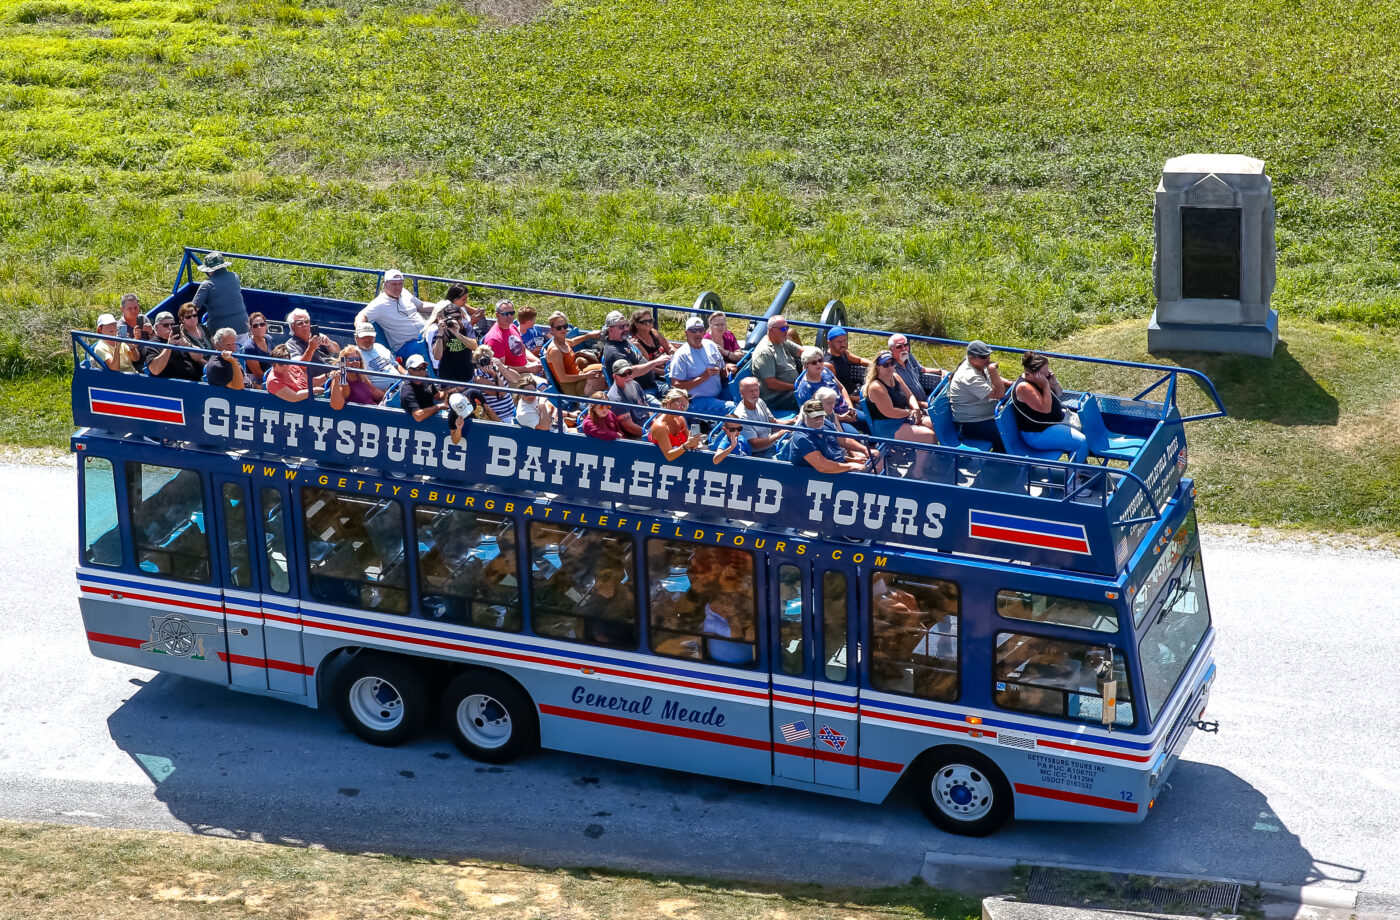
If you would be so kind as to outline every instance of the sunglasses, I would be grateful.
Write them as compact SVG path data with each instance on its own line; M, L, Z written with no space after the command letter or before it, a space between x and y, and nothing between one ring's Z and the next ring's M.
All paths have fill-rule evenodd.
M290 324L294 326L310 325L310 320L300 320L294 321Z
M724 429L725 433L732 434L738 434L743 430L739 427L730 427L726 426Z
M567 325L556 325L551 327L552 330L557 331L564 331L568 329Z
M497 315L502 316L516 316L516 310L509 310L507 311L499 311Z
M806 365L811 366L820 365L824 362L820 359L808 360L810 361L805 362Z
M649 318L644 318L636 321L638 325L651 325L655 321Z
M878 359L876 363L878 367L891 367L895 364L893 358L885 358L883 359Z
M260 323L256 323L250 324L252 328L266 328L268 324L265 322Z
M175 324L171 321L163 321L155 324L156 327L169 327Z
M786 325L775 327L776 331L783 332L789 331L790 326Z
M909 347L907 343L897 343L890 346L893 349L905 349Z

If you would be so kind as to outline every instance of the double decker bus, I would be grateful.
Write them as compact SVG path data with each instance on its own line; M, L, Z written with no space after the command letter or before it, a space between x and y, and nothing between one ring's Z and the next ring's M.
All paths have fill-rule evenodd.
M1137 395L1074 394L1115 440L1087 465L952 446L866 441L890 458L881 471L824 474L778 460L688 452L669 462L652 444L468 419L456 441L441 416L420 423L399 409L280 399L265 392L110 371L92 355L101 334L73 332L73 449L79 458L80 608L93 655L310 707L333 705L352 732L373 744L397 745L438 724L469 757L500 764L538 747L880 802L903 780L934 824L955 834L988 835L1010 818L1128 823L1147 817L1193 730L1215 728L1203 720L1216 665L1183 425L1225 413L1208 380L1189 370L1059 354L1063 375L1104 365L1156 379ZM244 302L271 317L307 308L324 333L347 343L362 300L249 287ZM472 288L590 306L641 306L669 325L719 305L708 291L689 307L465 281ZM373 295L379 271L236 255L247 264L302 268ZM1184 417L1176 403L1181 375L1198 382L1216 410ZM163 310L192 298L191 249ZM787 282L765 316L730 315L754 324L750 345L793 290ZM925 477L913 478L909 451L930 451ZM788 320L820 337L836 301L821 322ZM966 343L908 335L928 347ZM948 396L934 383L933 413ZM449 279L410 276L415 287Z

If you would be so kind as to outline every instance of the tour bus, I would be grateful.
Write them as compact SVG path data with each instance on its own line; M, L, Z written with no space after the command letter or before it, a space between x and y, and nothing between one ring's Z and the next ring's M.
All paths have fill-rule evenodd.
M960 446L868 442L890 458L880 471L822 474L779 460L688 452L668 462L652 444L468 419L457 442L440 416L420 423L399 409L281 400L264 392L111 371L93 357L98 334L74 332L73 406L79 482L80 608L93 655L311 707L330 702L353 733L374 744L397 745L438 724L469 757L500 764L539 747L880 802L903 780L934 824L955 834L988 835L1009 819L1139 822L1151 811L1193 730L1217 727L1203 720L1216 666L1183 424L1225 413L1208 380L1189 370L1060 355L1063 377L1092 362L1156 376L1157 383L1137 395L1074 394L1114 441L1087 465ZM330 336L347 342L361 300L248 286L244 302L272 318L305 307ZM465 281L473 290L649 310L669 325L719 305L708 291L689 307ZM237 255L247 266L297 267L365 285L368 300L383 274L376 271ZM1177 408L1177 380L1192 377L1216 408L1192 417ZM191 299L194 250L187 250L167 308ZM765 315L730 315L753 324L750 345L793 291L789 281ZM923 448L937 457L925 479L912 478L907 455ZM818 321L789 321L820 340L839 302ZM909 335L911 341L953 347L964 343ZM449 279L410 276L415 289Z

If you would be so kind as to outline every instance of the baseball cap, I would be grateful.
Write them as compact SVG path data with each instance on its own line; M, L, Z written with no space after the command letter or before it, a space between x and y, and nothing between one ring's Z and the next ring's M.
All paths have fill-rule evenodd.
M814 398L808 400L803 404L802 409L804 416L814 416L818 415L825 416L825 410L821 401Z
M611 373L614 377L623 372L631 370L633 366L630 362L625 359L618 359L613 364L611 368Z
M116 324L117 320L115 316L109 313L104 313L97 318L96 325L97 326L112 324Z
M369 336L375 336L376 332L375 327L369 323L363 323L356 326L355 331L356 337L368 335Z
M450 409L459 416L466 416L470 414L470 403L464 394L460 393L455 393L450 396L448 401Z
M887 366L892 365L896 362L891 351L885 350L879 353L875 359L876 366Z
M155 315L153 322L157 324L167 322L173 323L175 318L171 312L167 311L160 311Z
M685 328L686 332L706 329L706 322L699 316L692 316L686 321Z
M409 369L426 366L428 361L421 355L415 354L408 357L405 363L405 367Z
M619 311L614 310L607 314L604 324L605 328L610 327L627 324L627 318Z
M404 281L404 274L398 269L387 269L384 274L384 282L397 281Z
M973 357L987 357L991 355L992 351L989 345L980 340L974 340L967 345L966 354Z
M833 327L828 331L827 336L828 340L839 337L846 337L848 334L846 330L841 326L838 325Z

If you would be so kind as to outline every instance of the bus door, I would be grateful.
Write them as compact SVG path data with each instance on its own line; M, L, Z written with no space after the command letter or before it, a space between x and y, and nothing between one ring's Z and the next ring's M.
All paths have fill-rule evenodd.
M857 692L854 684L855 664L847 665L848 650L853 647L848 602L852 580L844 569L819 566L815 570L805 562L770 555L767 600L774 612L775 654L772 671L774 774L785 779L850 789L857 788Z
M290 490L287 483L265 480L256 484L256 530L261 569L260 602L264 628L266 687L271 690L301 696L307 694L302 638L302 624L297 597L293 589L296 566L296 545Z
M256 690L267 690L262 609L260 601L258 563L250 536L254 531L253 506L250 480L245 477L213 476L218 512L213 532L222 541L223 557L222 590L229 676L230 684L235 687Z

